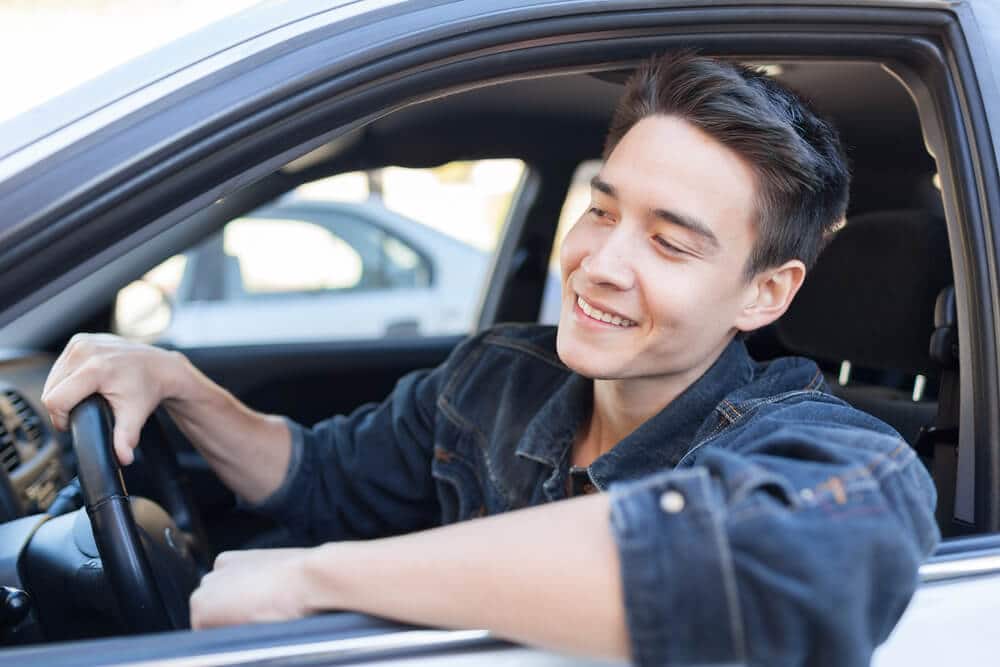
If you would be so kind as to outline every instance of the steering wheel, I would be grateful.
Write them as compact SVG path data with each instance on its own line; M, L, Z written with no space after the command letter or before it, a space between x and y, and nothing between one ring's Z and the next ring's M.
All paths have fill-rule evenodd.
M78 475L96 546L119 606L122 618L132 632L151 632L189 626L187 597L197 582L197 567L187 547L187 541L164 510L150 501L130 498L126 492L119 464L113 449L112 413L105 399L98 395L92 395L77 405L70 413L70 426L78 464Z
M151 495L167 512L188 539L188 545L201 574L206 574L212 567L214 558L201 515L191 493L177 458L171 431L177 431L177 427L164 409L160 407L151 415L140 436L143 446L134 451L135 458L129 470L145 478ZM129 478L127 473L122 477Z

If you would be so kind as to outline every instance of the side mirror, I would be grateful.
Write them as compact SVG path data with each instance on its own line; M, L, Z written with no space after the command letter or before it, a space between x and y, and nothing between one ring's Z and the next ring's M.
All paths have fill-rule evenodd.
M115 301L112 319L114 333L131 339L152 342L169 327L173 310L173 303L169 294L160 286L146 279L138 279L119 291Z

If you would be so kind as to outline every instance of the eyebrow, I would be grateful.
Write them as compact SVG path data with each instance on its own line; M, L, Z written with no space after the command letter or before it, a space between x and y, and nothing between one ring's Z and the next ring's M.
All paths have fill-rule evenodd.
M693 232L710 244L714 249L718 249L720 245L718 239L714 233L707 225L696 219L666 209L656 208L651 211L655 217ZM613 198L618 199L617 189L596 175L591 180L591 187Z

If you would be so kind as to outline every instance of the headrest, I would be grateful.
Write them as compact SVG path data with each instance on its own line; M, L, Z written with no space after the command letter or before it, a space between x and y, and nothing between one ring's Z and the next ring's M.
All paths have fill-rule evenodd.
M858 367L900 370L909 373L927 373L937 367L929 355L930 339L934 330L935 302L940 291L953 282L946 227L943 219L920 210L901 210L866 214L852 218L828 243L786 314L777 322L776 331L782 344L794 352L822 360L837 362L847 360Z

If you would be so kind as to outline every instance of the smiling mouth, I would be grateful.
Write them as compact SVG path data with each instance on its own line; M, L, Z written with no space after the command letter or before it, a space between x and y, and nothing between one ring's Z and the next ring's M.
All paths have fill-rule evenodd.
M613 314L602 311L588 303L582 296L577 295L577 304L587 317L594 320L622 328L628 328L636 325L636 322Z

